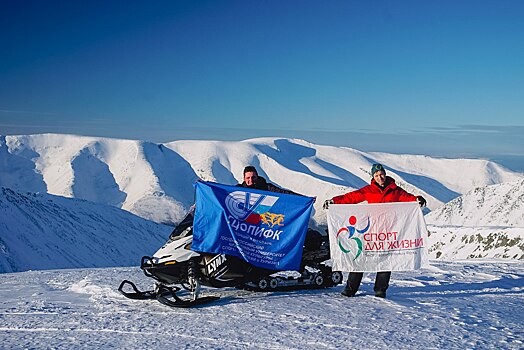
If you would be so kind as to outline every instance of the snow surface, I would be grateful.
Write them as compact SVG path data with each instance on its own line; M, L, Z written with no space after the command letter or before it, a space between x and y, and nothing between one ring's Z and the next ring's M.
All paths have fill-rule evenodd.
M264 293L257 293L234 289L204 289L204 293L223 296L218 302L192 309L172 309L155 301L138 301L127 299L116 291L121 279L134 280L143 290L152 287L152 280L145 277L138 268L114 268L40 271L0 274L0 347L4 349L211 349L338 349L343 348L366 349L524 349L524 261L487 261L432 262L432 267L421 271L393 273L387 300L372 296L373 274L365 274L360 294L353 298L340 296L341 285L330 289Z
M363 186L371 181L369 172L372 163L382 162L400 186L413 193L425 197L431 210L477 187L524 179L524 174L510 171L493 162L475 159L444 159L425 156L362 152L351 148L316 145L303 140L279 138L260 138L236 142L214 141L178 141L162 144L138 141L54 134L0 136L0 185L22 192L45 192L56 195L84 199L125 209L139 216L159 223L174 224L181 220L194 200L193 184L198 178L233 185L242 181L242 170L247 165L254 165L267 180L279 186L307 195L317 197L311 225L326 225L326 214L321 208L324 200Z

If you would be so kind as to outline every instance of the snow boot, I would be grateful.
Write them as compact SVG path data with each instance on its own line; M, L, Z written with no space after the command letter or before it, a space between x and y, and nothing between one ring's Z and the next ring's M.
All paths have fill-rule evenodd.
M375 293L375 297L384 298L386 298L386 291L376 291Z
M355 296L356 293L352 291L354 290L350 289L347 285L341 293L342 295L347 297L351 297Z

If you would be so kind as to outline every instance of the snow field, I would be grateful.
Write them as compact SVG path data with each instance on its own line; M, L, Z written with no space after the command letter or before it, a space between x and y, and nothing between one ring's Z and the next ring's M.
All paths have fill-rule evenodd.
M205 289L204 293L222 295L221 299L212 304L191 309L173 309L154 301L138 301L127 299L115 291L122 279L132 279L143 290L152 288L153 280L145 278L138 268L117 268L37 271L0 275L0 347L8 349L92 349L157 347L191 349L337 349L350 346L361 349L387 348L442 349L521 349L524 345L524 323L522 319L524 295L524 262L484 261L432 262L432 268L420 271L393 273L387 300L375 298L372 293L374 274L365 274L360 293L354 299L340 296L341 286L327 289L269 293L257 293L234 289Z

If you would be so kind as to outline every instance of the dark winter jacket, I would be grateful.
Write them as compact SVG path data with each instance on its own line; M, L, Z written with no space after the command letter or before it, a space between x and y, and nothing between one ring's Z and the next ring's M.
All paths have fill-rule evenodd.
M369 203L405 202L417 201L417 197L397 186L394 179L386 175L386 180L385 187L381 188L374 179L371 180L371 184L357 190L338 196L331 198L335 204L356 204L365 201Z
M273 192L287 194L300 195L290 190L283 189L279 187L267 182L265 178L258 176L256 183L252 186L247 186L247 185L244 180L244 182L240 184L237 184L237 186L248 188L256 189Z

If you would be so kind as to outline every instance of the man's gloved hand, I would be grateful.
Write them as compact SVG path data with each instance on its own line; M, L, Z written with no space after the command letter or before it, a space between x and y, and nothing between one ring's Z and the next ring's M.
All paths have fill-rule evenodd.
M334 204L333 200L332 199L328 199L327 201L326 199L323 205L323 209L328 209L330 204Z
M417 196L417 200L419 204L421 207L425 207L426 205L426 200L421 196Z

